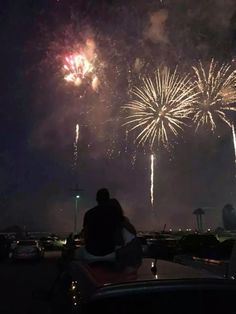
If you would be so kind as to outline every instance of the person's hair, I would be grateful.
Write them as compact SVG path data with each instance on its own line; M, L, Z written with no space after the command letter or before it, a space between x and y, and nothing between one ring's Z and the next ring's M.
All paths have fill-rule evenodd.
M110 199L110 195L108 189L104 188L102 188L98 190L96 195L96 199L98 203L99 204L103 203L109 200Z
M116 209L117 213L120 213L121 216L125 215L123 214L123 210L118 200L114 198L113 198L111 199L110 200L109 205L115 209Z

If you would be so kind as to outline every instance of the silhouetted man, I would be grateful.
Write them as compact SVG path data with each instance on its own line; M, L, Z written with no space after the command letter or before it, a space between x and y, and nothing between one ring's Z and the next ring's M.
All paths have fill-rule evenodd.
M116 206L114 206L110 199L109 191L104 188L97 191L96 198L98 205L95 207L87 211L85 215L83 224L84 232L85 247L88 252L89 253L96 256L103 256L114 252L116 244L116 235L117 227L121 224L123 220L123 216L122 209Z

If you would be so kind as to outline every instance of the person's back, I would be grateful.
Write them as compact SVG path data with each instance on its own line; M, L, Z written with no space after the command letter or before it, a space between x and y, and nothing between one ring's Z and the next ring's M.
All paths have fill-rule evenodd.
M111 199L110 201L109 193L106 189L102 189L98 191L97 196L98 205L86 213L84 219L84 229L85 247L89 253L98 256L103 256L112 252L115 250L116 242L116 231L119 226L122 222L123 216L122 210L117 207Z

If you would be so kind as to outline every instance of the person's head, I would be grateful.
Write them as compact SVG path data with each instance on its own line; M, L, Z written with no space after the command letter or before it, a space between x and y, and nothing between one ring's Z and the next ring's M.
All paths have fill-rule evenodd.
M102 204L106 202L110 199L110 195L108 190L109 189L103 188L101 189L100 189L97 191L96 198L98 204Z

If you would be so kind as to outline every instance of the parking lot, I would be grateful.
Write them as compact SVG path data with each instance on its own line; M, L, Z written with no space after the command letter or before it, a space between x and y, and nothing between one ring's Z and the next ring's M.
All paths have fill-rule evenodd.
M61 252L55 251L53 252L46 252L44 259L38 262L21 262L15 263L8 259L0 262L1 293L0 312L2 314L45 314L49 313L48 304L46 297L47 293L50 289L57 275L57 261L60 256Z

